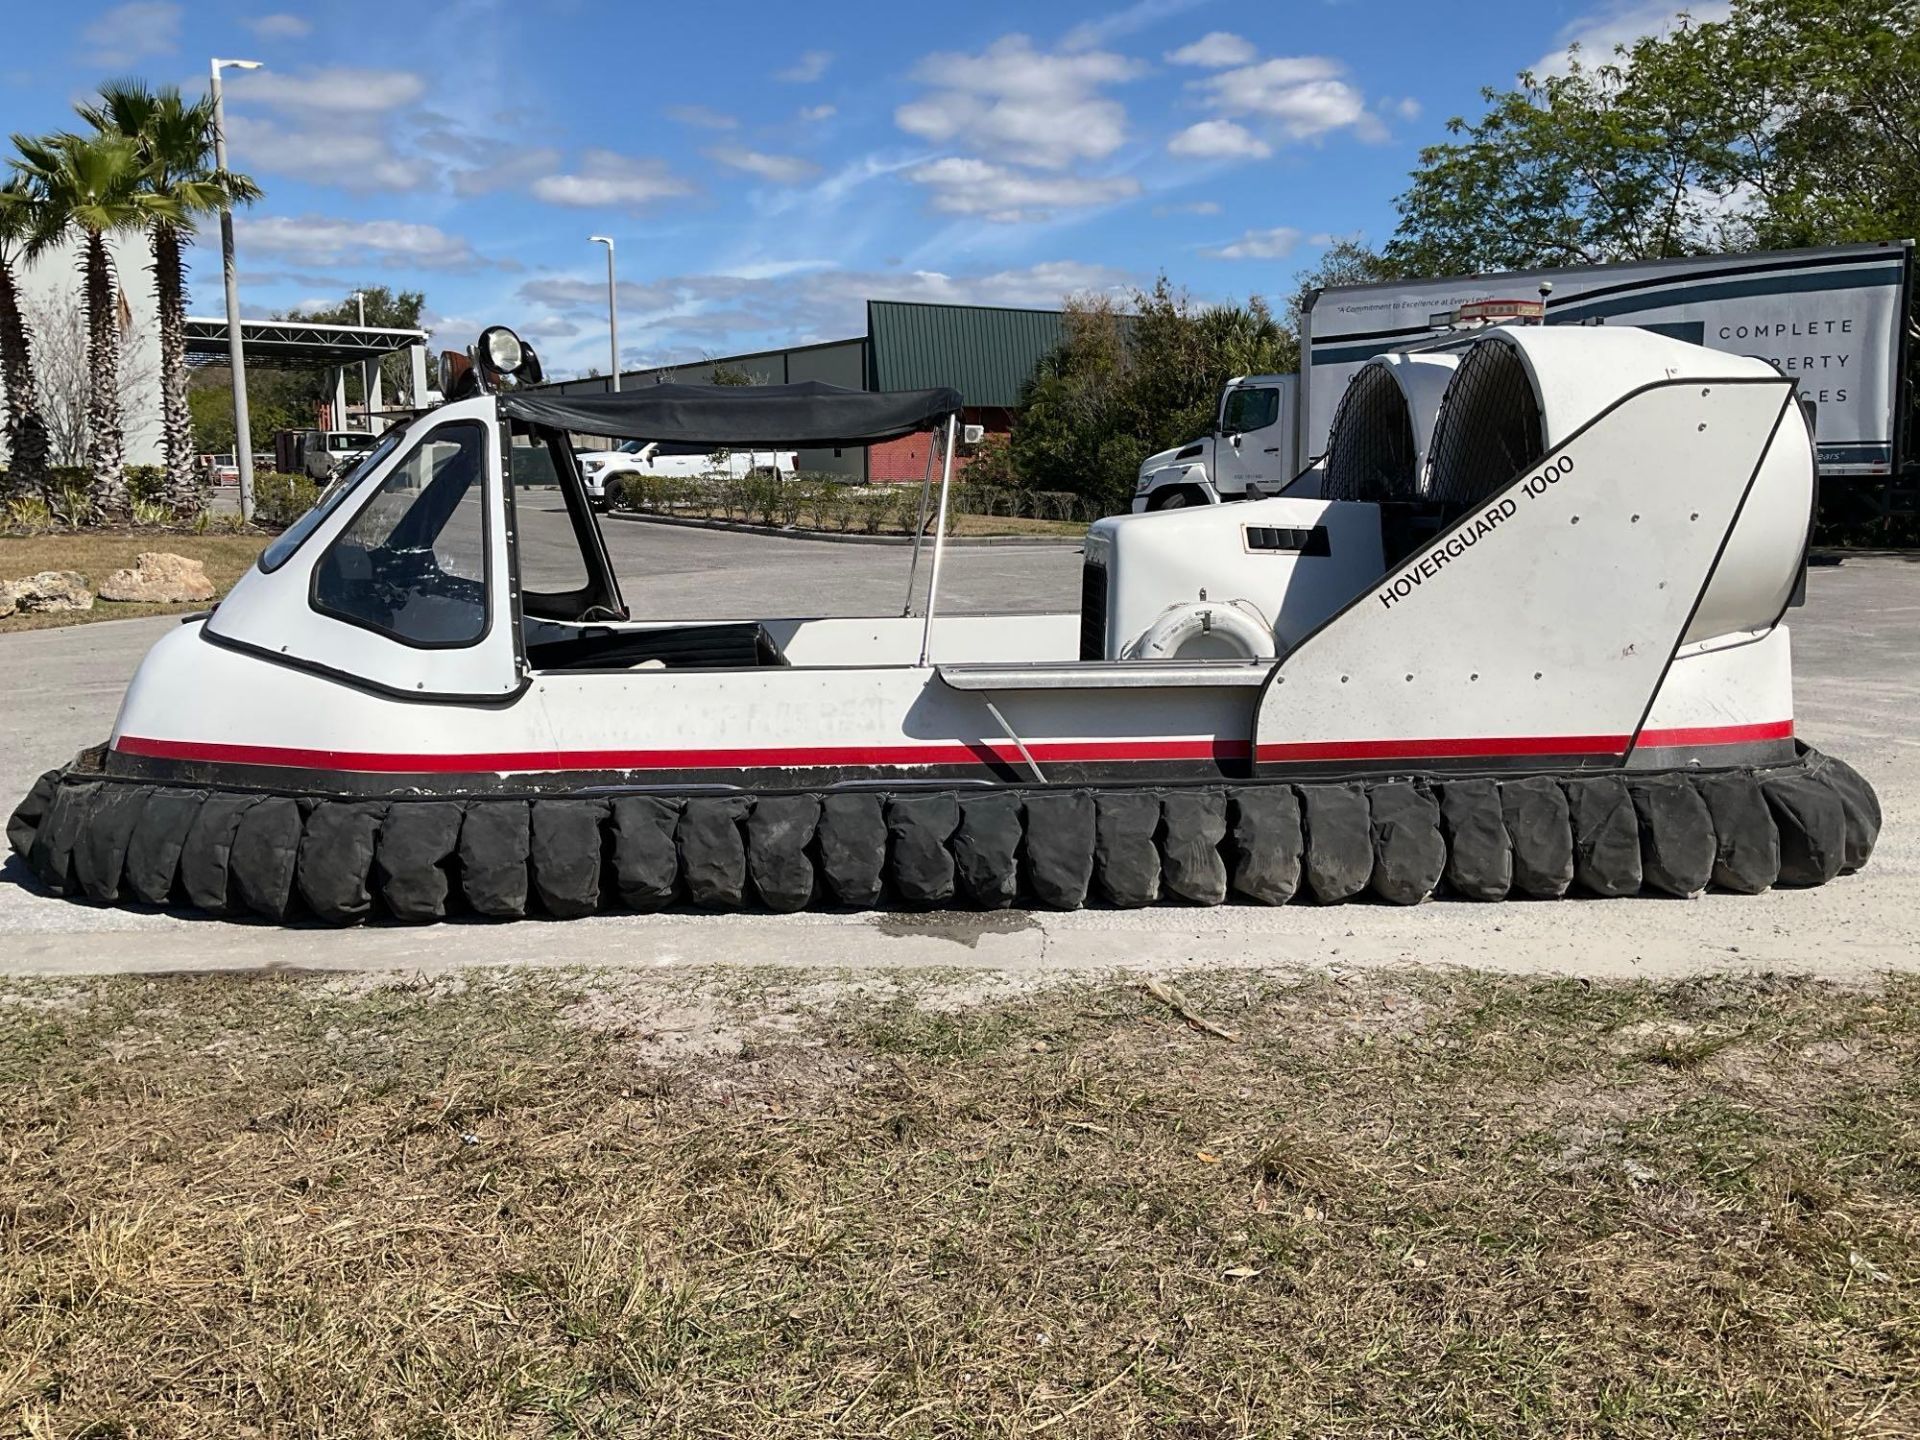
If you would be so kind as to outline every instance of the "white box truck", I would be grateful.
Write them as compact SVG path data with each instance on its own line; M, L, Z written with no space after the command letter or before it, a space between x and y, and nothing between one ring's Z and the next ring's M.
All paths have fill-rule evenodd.
M1890 476L1907 460L1906 329L1913 244L1911 240L1327 288L1312 295L1302 320L1300 376L1239 376L1224 387L1213 434L1152 457L1142 465L1132 508L1139 511L1275 494L1320 455L1346 384L1367 358L1432 337L1460 308L1491 300L1545 299L1545 324L1634 325L1728 352L1762 358L1800 383L1802 398L1815 409L1818 465L1822 478Z

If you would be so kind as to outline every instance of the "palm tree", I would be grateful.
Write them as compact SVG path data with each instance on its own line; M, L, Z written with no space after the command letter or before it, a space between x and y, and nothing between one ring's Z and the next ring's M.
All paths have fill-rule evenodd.
M47 427L40 411L33 365L31 328L19 309L16 269L30 238L33 218L26 189L16 181L0 186L0 384L5 391L8 462L3 499L45 488L50 448Z
M77 234L81 242L88 335L89 407L88 465L92 473L91 496L95 509L112 518L129 512L125 467L124 421L119 388L119 321L113 261L105 239L112 233L146 228L157 218L174 214L174 203L140 189L141 167L137 144L120 137L61 134L49 137L14 136L15 170L30 194L31 231L27 254L39 255Z
M194 474L191 418L187 401L185 245L191 242L193 219L260 198L261 190L250 177L215 168L212 97L188 104L174 86L153 90L139 80L116 80L102 86L98 103L79 107L80 115L103 136L129 139L137 146L141 165L140 188L168 206L149 221L158 312L164 444L170 504L183 519L199 511L205 503Z

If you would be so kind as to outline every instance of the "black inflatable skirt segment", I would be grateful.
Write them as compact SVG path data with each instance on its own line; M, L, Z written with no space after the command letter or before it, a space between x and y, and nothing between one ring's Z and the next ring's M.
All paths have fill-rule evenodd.
M45 887L88 903L194 907L209 913L324 924L656 911L675 904L710 910L960 906L967 908L1260 904L1527 899L1759 890L1821 884L1868 862L1882 819L1872 786L1845 763L1805 749L1795 764L1754 770L1452 779L1419 777L1299 784L1276 781L1221 786L587 797L436 796L333 799L123 781L76 769L42 775L7 823L8 844Z

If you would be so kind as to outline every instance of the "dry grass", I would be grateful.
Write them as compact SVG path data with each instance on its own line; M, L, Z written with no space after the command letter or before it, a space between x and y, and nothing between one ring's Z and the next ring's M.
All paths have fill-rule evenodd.
M1303 981L1181 978L1188 1003L1241 1039L1198 1033L1132 984L1093 984L971 1006L924 995L756 979L719 998L642 977L496 973L397 987L281 976L10 984L0 997L0 1404L21 1435L1323 1436L1890 1436L1919 1430L1920 986L1855 992L1755 981L1612 987L1450 975Z
M48 570L75 570L85 575L96 585L115 569L132 567L139 552L162 551L202 560L219 596L223 596L256 560L271 537L263 534L198 535L172 532L64 531L35 536L0 536L0 579L15 579ZM205 608L206 603L164 604L98 601L91 611L38 613L0 618L0 633L150 615L184 613Z

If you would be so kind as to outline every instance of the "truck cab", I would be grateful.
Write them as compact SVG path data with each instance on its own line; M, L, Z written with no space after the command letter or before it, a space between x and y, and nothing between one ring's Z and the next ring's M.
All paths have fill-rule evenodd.
M1221 391L1213 434L1149 457L1142 465L1131 507L1134 513L1250 499L1275 494L1296 472L1299 384L1297 375L1249 375L1230 379Z

